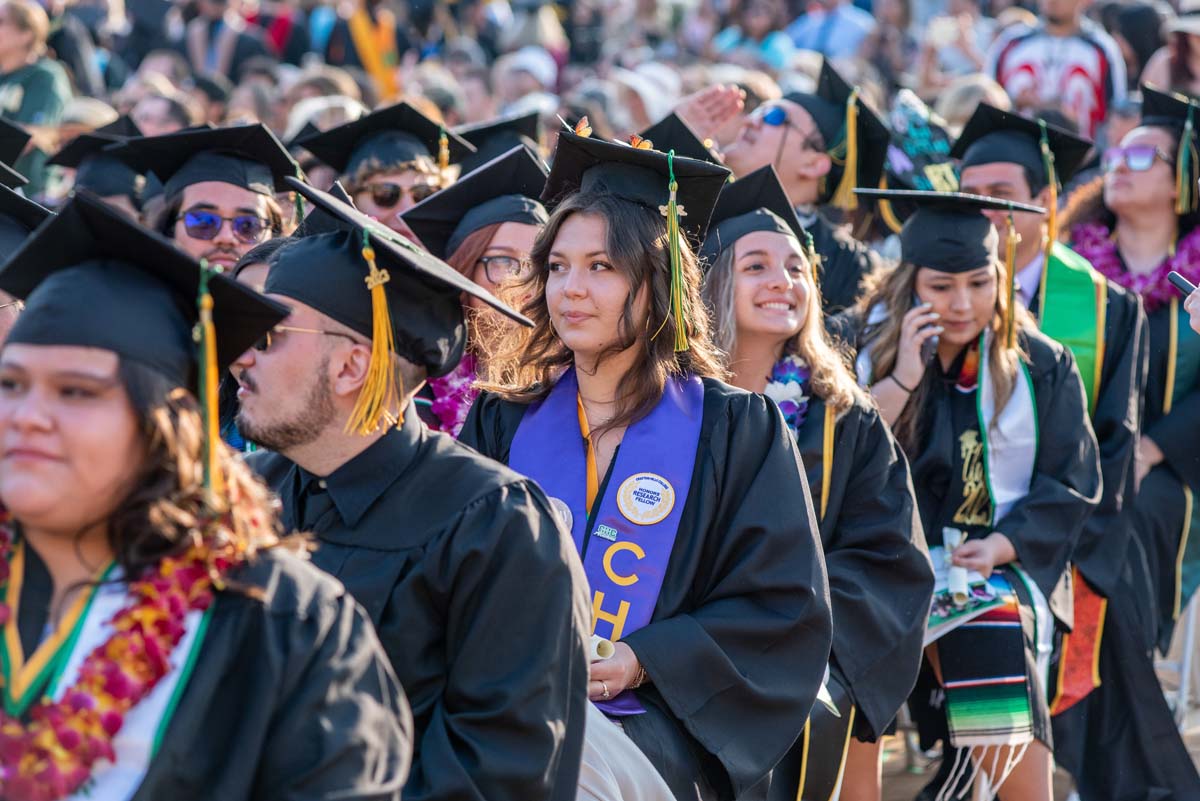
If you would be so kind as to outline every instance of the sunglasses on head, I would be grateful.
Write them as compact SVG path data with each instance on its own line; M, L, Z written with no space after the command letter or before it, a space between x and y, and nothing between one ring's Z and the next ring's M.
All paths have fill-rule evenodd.
M1174 166L1174 160L1159 147L1148 145L1135 145L1127 147L1113 147L1105 150L1102 159L1102 168L1104 172L1113 172L1123 164L1132 172L1143 172L1149 170L1157 158L1169 165Z
M216 238L225 222L229 222L234 237L244 244L255 244L261 241L268 228L268 220L253 214L241 214L230 217L224 217L212 211L196 209L186 211L177 218L183 222L186 233L191 238L201 240L212 240Z
M369 192L373 203L380 208L389 209L398 205L403 195L408 194L414 203L419 203L438 191L436 186L428 184L420 184L407 188L391 182L380 182L366 185L360 192Z

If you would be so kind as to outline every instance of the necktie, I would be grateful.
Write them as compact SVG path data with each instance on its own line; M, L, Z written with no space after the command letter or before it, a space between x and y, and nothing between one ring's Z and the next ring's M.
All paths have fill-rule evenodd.
M297 505L297 529L303 532L317 532L321 522L334 508L333 500L326 488L324 480L312 479L301 493Z

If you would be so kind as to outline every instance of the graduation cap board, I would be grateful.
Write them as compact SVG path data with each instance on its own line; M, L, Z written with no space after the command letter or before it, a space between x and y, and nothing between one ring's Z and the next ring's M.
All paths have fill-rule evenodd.
M85 346L109 350L158 372L178 385L198 390L197 351L192 332L200 318L197 302L204 281L212 299L212 319L216 334L215 363L222 370L288 314L286 307L265 298L224 275L203 275L201 265L166 239L137 224L92 195L79 192L54 216L49 216L0 268L0 289L25 302L25 309L9 335L8 343Z
M476 152L465 156L461 162L463 176L469 174L515 147L522 146L528 147L534 155L538 155L540 136L540 115L536 111L523 114L509 116L481 123L455 128L454 132L476 148Z
M701 263L707 270L723 252L734 245L741 237L754 232L769 231L795 237L813 258L811 239L801 223L773 167L767 165L727 185L722 192L713 213L708 233L700 251Z
M0 186L0 254L10 254L16 251L36 228L53 215L51 211L7 187Z
M212 181L231 184L259 194L271 196L290 189L283 179L301 175L300 167L270 130L260 123L226 128L202 127L159 136L134 139L108 148L105 152L118 157L139 172L152 172L163 182L163 193L170 196L193 184Z
M714 148L711 140L701 139L689 125L674 111L641 133L642 138L650 141L654 148L662 152L673 150L679 156L720 164L721 160Z
M886 161L884 182L880 188L946 192L958 191L958 176L950 152L953 142L943 123L911 90L903 89L898 94L888 118L891 132ZM903 204L897 205L885 200L877 202L877 208L883 222L895 233L899 233L904 221L913 209Z
M345 223L348 229L298 238L272 256L264 292L291 298L313 308L370 339L372 350L367 378L346 429L366 434L396 423L400 395L390 361L393 353L426 368L432 377L444 375L457 366L466 345L466 330L460 295L465 292L521 324L532 323L435 256L415 246L347 204L295 179L290 185L320 210Z
M291 238L295 239L327 233L350 230L352 225L339 217L328 212L319 207L314 207L291 234ZM328 193L332 197L353 208L354 202L339 180L334 182Z
M0 118L0 185L10 188L16 188L28 183L28 179L11 167L19 159L32 136L24 128L8 120Z
M430 252L448 260L472 233L489 225L510 222L541 226L549 219L546 210L538 200L545 188L547 173L545 166L523 146L517 146L400 215Z
M821 202L846 210L857 209L857 200L853 190L857 187L874 188L880 186L889 140L889 132L884 122L863 100L857 87L851 87L826 58L823 62L816 93L790 93L783 98L799 105L811 115L833 164L821 190Z
M142 135L135 123L127 116L123 116L114 121L93 131L79 135L70 141L48 160L48 164L76 169L74 183L75 189L84 189L100 197L118 196L139 197L145 182L144 177L122 160L106 152L108 148Z
M1200 112L1200 104L1181 94L1163 91L1143 85L1142 125L1168 128L1175 132L1179 141L1175 162L1177 198L1175 211L1178 216L1195 211L1200 205L1197 189L1197 181L1200 176L1200 155L1197 151L1196 136L1197 117Z
M872 198L912 204L916 208L899 233L902 261L946 273L965 273L990 265L998 259L998 233L983 211L990 210L1044 214L1044 208L1023 203L956 192L950 193L898 190L874 190L858 189L858 194ZM1015 251L1018 238L1010 219L1007 232L1005 256L1009 317L1005 322L1008 345L1013 346L1015 334L1013 308L1015 289Z
M432 158L442 169L459 162L469 154L475 152L475 147L456 133L450 132L407 102L401 102L323 132L295 138L293 144L304 148L345 176L352 176L370 161L387 167L407 164L421 158Z
M1050 189L1047 242L1057 241L1056 215L1058 192L1062 183L1070 179L1083 163L1091 147L1091 142L1039 119L1031 119L980 103L953 147L950 155L961 160L961 169L985 164L1002 162L1019 164L1030 177L1032 193L1038 194L1044 186Z

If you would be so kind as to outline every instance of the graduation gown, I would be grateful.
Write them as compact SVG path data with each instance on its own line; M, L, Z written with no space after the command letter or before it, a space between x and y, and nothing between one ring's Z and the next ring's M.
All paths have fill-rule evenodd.
M193 666L158 748L132 798L136 801L206 799L398 799L408 771L412 742L412 721L405 699L363 611L339 584L297 557L272 548L228 575L230 589L218 592ZM17 621L24 652L31 655L46 629L52 589L49 574L32 548L27 547ZM259 591L259 598L233 588L239 586Z
M871 251L862 243L854 239L845 228L835 226L822 215L818 213L807 217L802 216L806 229L812 235L815 251L820 256L821 270L819 281L821 290L823 310L826 316L834 315L854 305L860 294L862 278L881 265L880 257Z
M340 579L365 608L412 704L416 735L412 772L404 791L404 799L574 800L584 733L590 611L582 571L570 540L558 527L545 497L535 485L441 434L427 430L411 405L402 423L325 479L318 479L276 453L258 453L249 460L281 497L284 527L314 532L319 544L313 562Z
M650 682L634 692L646 713L622 718L624 729L662 774L679 800L736 798L761 783L801 732L826 668L831 631L827 582L813 511L793 437L772 401L705 378L703 410L695 470L651 623L622 637L646 669ZM484 393L474 404L460 438L487 455L506 463L518 426L528 407ZM599 497L603 497L612 476L611 468L600 484ZM562 435L582 437L577 428Z

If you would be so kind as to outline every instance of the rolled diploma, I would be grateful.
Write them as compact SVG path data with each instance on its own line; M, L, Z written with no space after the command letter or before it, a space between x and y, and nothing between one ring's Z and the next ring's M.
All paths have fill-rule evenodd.
M943 531L943 538L946 551L947 583L951 597L956 606L965 606L969 599L968 572L966 568L952 564L951 559L954 550L965 541L965 535L961 530L945 527Z
M614 644L610 641L597 635L591 635L591 661L595 661L607 659L613 656L615 652Z

